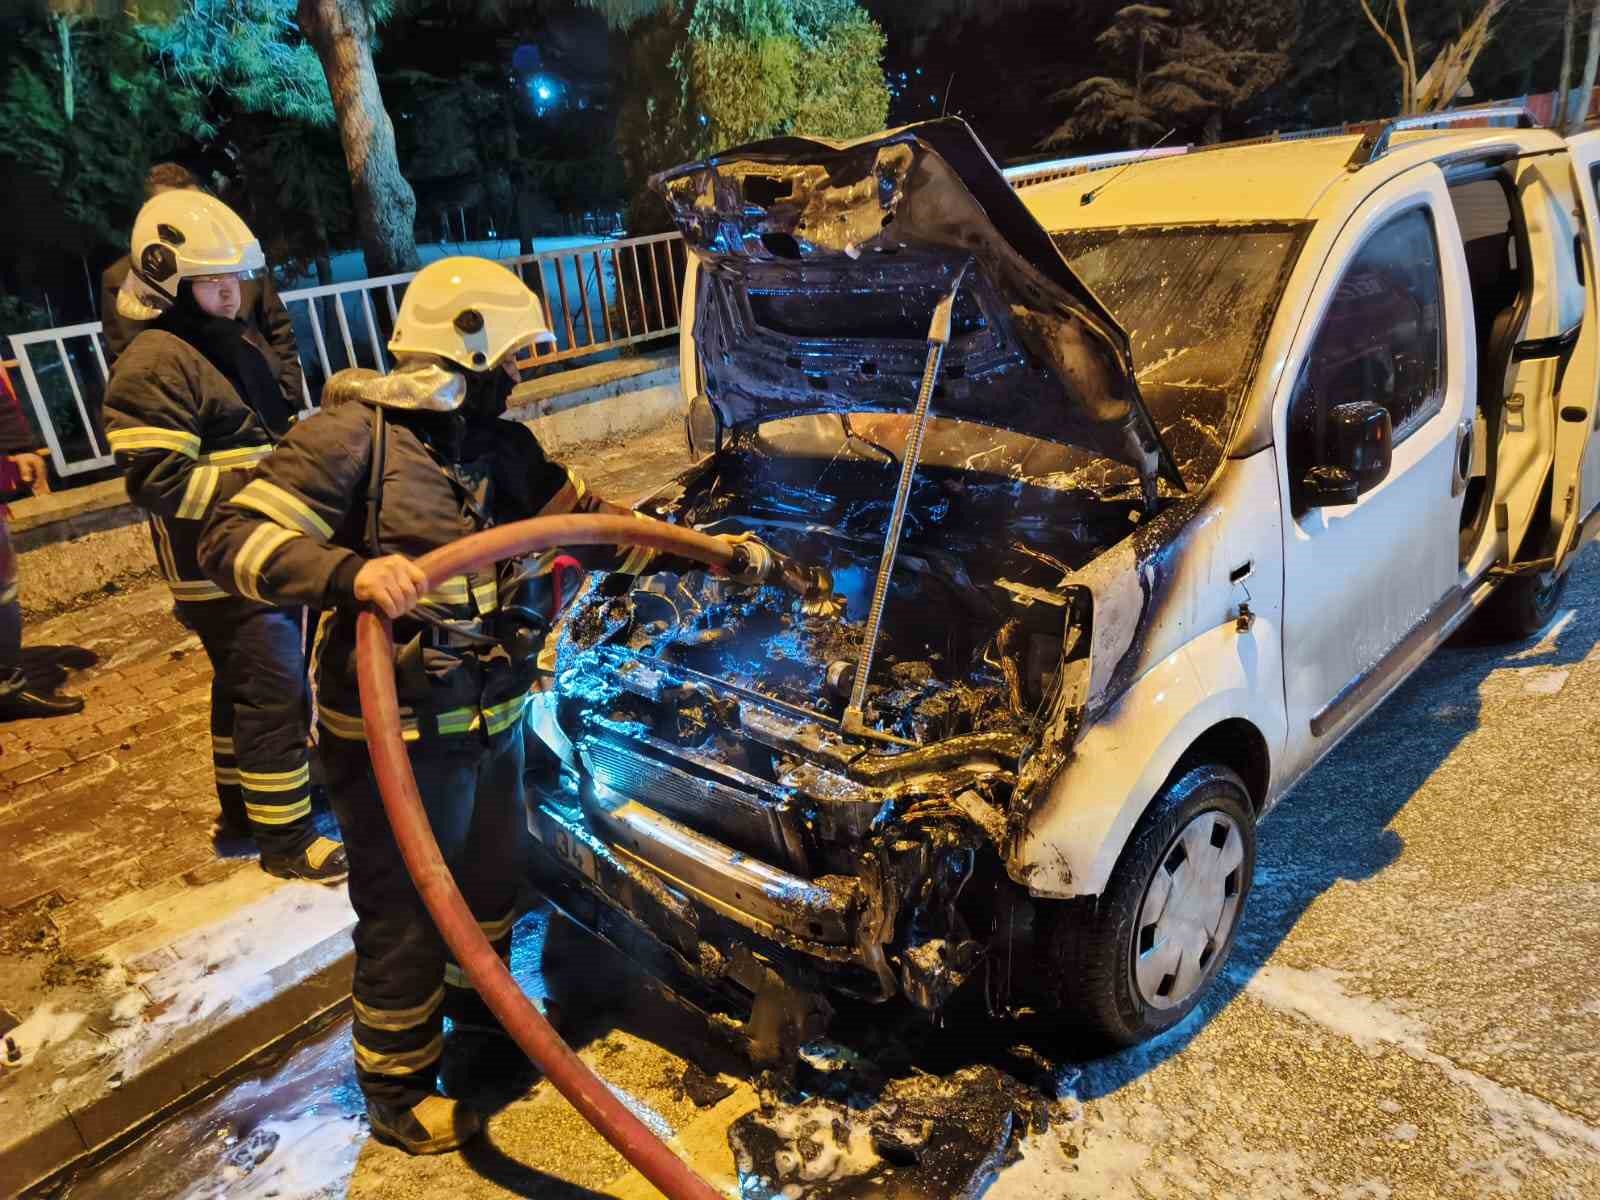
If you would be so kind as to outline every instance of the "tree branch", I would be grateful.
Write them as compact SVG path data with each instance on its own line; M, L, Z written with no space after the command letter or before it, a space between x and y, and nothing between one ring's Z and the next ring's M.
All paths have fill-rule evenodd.
M1399 16L1407 59L1407 112L1415 107L1415 89L1418 77L1413 39L1409 27L1407 0L1394 0Z
M1359 0L1362 9L1372 26L1388 47L1400 70L1402 77L1402 110L1409 110L1413 77L1409 73L1408 64L1397 43L1378 20L1367 0Z

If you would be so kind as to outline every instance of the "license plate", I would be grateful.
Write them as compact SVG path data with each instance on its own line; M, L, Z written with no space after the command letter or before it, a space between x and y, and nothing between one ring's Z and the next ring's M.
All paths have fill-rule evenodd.
M597 865L594 853L585 843L583 839L559 821L541 811L536 822L539 839L556 858L575 871L592 881L597 879Z

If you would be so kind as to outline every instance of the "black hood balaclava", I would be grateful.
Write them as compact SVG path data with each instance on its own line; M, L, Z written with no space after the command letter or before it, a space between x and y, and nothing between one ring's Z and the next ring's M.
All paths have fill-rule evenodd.
M503 369L495 368L486 371L466 373L467 393L461 411L468 422L498 421L506 411L515 382Z
M245 404L250 407L276 440L288 432L294 413L284 399L272 366L263 351L245 337L246 326L241 320L212 316L199 307L194 298L191 283L185 279L179 287L175 304L155 322L155 326L183 340L209 361L233 386Z
M466 393L459 407L449 412L423 410L390 412L387 419L411 428L440 458L449 463L460 463L492 452L502 437L501 419L506 411L510 394L516 383L502 370L468 371L450 366L465 381Z

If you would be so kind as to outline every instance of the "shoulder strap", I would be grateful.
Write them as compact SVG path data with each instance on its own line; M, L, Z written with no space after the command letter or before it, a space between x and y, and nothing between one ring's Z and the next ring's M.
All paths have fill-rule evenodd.
M372 440L366 502L365 541L370 557L379 557L382 553L379 538L379 514L381 506L383 482L385 470L387 429L383 408L379 405L371 405L371 436Z

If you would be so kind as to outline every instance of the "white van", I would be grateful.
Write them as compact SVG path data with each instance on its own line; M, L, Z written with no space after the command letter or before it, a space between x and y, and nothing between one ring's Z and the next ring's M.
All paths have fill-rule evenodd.
M657 177L690 250L682 356L699 463L643 509L712 532L747 534L832 576L833 594L810 603L665 562L645 576L596 579L564 621L548 735L570 770L534 810L542 887L576 919L698 986L754 1002L757 1031L827 1006L793 1001L835 991L938 1010L970 999L998 1017L1041 1010L1112 1045L1137 1042L1181 1020L1224 966L1250 890L1257 823L1297 781L1475 611L1514 638L1544 625L1600 502L1594 240L1600 132L1567 139L1534 128L1408 128L1214 149L1006 180L964 124L947 119L839 146L792 138L749 146Z

